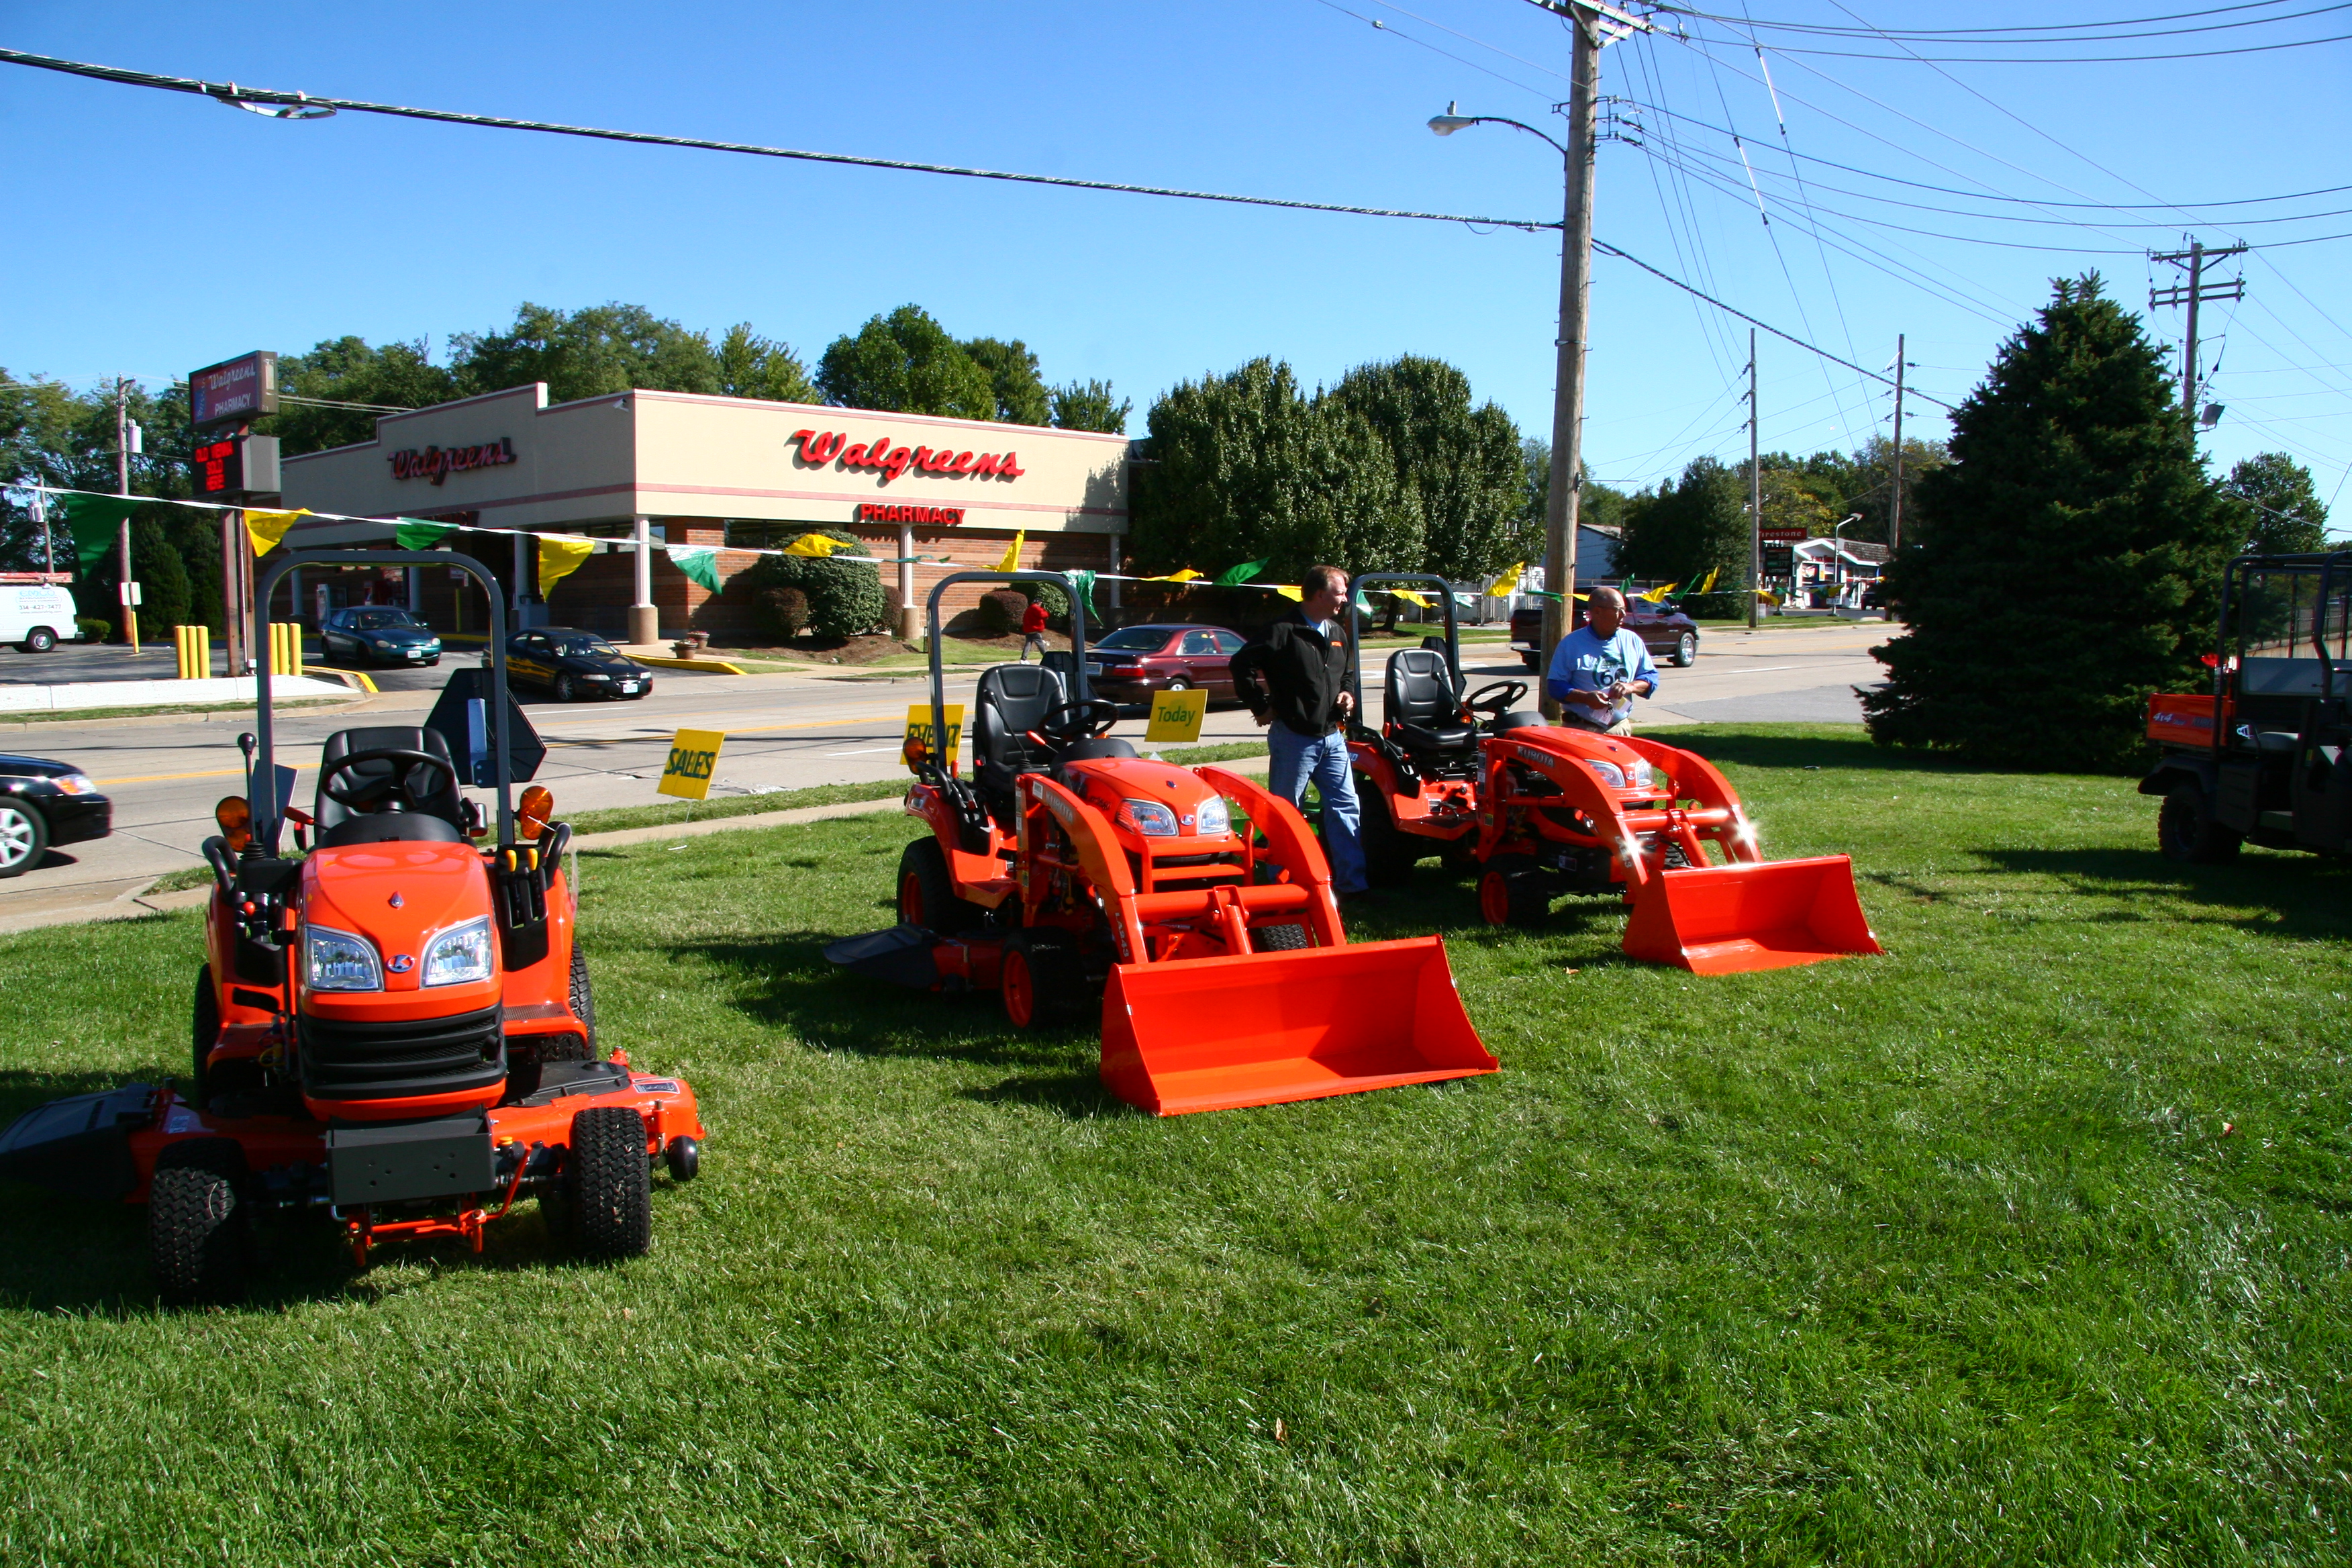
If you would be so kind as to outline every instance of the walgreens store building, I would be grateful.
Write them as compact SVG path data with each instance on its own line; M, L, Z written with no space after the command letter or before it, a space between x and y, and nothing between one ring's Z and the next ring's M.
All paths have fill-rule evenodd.
M1122 436L644 390L549 405L543 383L378 418L375 440L284 460L282 505L367 519L404 517L493 528L586 534L609 542L542 597L530 540L458 532L444 542L490 565L524 623L573 626L643 644L696 629L733 639L763 633L740 574L768 549L817 528L856 536L878 557L934 556L960 565L994 566L1019 534L1024 566L1119 572L1129 516L1129 441ZM405 602L445 631L485 630L478 593L449 572L334 574L328 602ZM284 542L292 547L388 547L391 525L320 520L299 522ZM661 544L719 546L720 591L689 581L661 552ZM881 568L901 605L919 608L941 569L903 563ZM976 585L950 595L950 612L977 602Z

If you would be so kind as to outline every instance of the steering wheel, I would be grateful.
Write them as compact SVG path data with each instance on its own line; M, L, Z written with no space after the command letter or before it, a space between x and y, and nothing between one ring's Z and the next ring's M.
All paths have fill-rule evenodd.
M353 811L369 814L397 804L397 809L412 809L423 796L437 794L457 782L452 763L421 751L409 749L381 749L355 752L323 763L318 787L326 797ZM362 764L383 762L393 765L383 777L363 780L346 791L339 782ZM415 787L415 770L421 767L439 775L430 789Z
M1063 702L1048 710L1038 721L1035 731L1058 743L1068 743L1086 739L1101 738L1116 726L1119 714L1117 705L1104 699L1089 699L1082 700Z
M1526 695L1530 689L1526 683L1513 680L1504 680L1492 683L1471 693L1463 702L1467 710L1487 714L1490 718L1500 716Z

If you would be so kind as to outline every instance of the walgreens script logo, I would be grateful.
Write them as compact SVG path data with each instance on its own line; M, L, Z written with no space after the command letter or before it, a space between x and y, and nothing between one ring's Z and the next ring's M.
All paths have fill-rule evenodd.
M1024 475L1015 453L984 454L945 448L895 447L887 436L851 446L845 433L799 430L789 438L800 447L799 461L814 467L837 462L841 468L877 470L885 485L910 470L929 475L984 477L1011 479Z
M434 485L440 485L450 472L510 464L516 461L509 437L492 443L465 447L413 449L394 453L389 458L394 479L429 479Z

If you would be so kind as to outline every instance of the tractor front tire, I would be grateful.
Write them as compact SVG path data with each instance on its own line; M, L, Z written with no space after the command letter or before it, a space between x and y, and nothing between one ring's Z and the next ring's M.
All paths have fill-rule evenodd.
M951 935L970 929L980 921L982 912L979 907L957 896L945 855L936 838L929 837L913 841L903 850L898 871L898 913L900 922L915 925L940 935Z
M1505 855L1493 858L1481 876L1478 889L1481 915L1489 925L1528 927L1541 922L1549 915L1550 891L1531 856Z
M585 1109L572 1118L565 1195L574 1237L583 1254L601 1261L615 1261L645 1255L651 1247L651 1168L645 1120L635 1110L623 1105Z
M1000 978L1001 992L1008 1019L1021 1030L1052 1026L1071 1020L1078 1007L1083 976L1076 950L1066 938L1025 927L1008 935L1003 945Z
M1306 927L1301 923L1286 922L1253 928L1251 933L1254 951L1261 952L1308 950L1311 944Z
M234 1302L243 1297L251 1273L254 1250L250 1215L243 1191L247 1169L241 1148L230 1139L200 1139L169 1144L159 1156L151 1184L149 1202L149 1253L154 1280L165 1303L177 1306Z
M1360 808L1360 840L1369 884L1380 888L1395 887L1407 881L1420 856L1414 838L1396 827L1386 795L1369 775L1359 773L1356 780Z
M2183 864L2220 864L2234 858L2242 847L2242 836L2220 825L2213 817L2211 799L2199 784L2183 780L2167 795L2159 813L2158 828L2160 849L2166 858Z

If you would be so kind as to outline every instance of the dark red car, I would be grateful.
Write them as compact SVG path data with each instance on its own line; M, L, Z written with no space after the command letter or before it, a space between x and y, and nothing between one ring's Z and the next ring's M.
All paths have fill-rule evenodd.
M1245 644L1242 636L1227 628L1191 624L1154 624L1119 627L1087 647L1088 685L1098 697L1122 704L1149 704L1155 691L1206 689L1213 701L1234 697L1230 672L1231 658Z
M1663 658L1675 667L1686 668L1696 661L1700 633L1696 623L1672 605L1647 603L1637 598L1630 603L1623 625L1642 637L1653 658ZM1529 670L1540 668L1542 609L1530 605L1513 611L1510 640ZM1589 616L1581 604L1576 609L1573 626L1582 626Z

